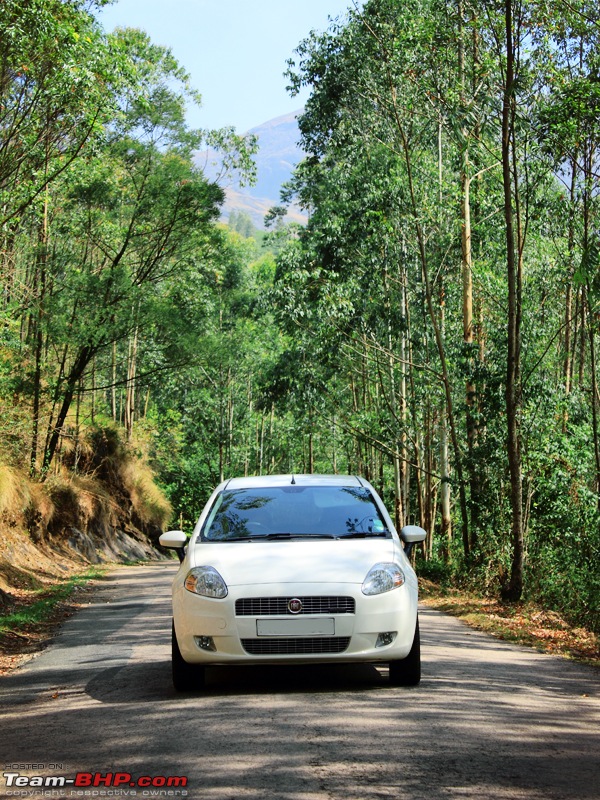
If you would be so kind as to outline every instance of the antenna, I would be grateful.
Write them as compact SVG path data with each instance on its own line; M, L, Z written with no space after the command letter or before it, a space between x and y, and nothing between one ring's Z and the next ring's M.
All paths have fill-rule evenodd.
M296 484L295 477L293 474L292 477L291 484L294 485Z

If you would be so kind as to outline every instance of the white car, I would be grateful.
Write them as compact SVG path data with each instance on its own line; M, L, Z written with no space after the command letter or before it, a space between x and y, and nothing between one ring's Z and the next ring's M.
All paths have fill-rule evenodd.
M202 688L206 665L338 662L387 662L392 685L417 685L420 680L420 647L417 608L417 579L406 555L409 548L427 535L421 527L407 526L398 534L388 513L373 487L360 477L333 475L281 475L230 479L219 485L207 502L189 541L182 531L169 531L160 537L161 545L177 549L182 563L173 583L172 671L175 688L180 691Z

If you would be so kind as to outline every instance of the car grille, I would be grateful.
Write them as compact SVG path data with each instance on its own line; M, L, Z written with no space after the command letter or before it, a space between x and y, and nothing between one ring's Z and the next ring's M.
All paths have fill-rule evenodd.
M244 598L236 600L235 609L236 616L277 616L292 615L287 606L292 597L260 597L258 598ZM308 597L299 597L302 603L302 609L298 614L355 614L355 598L340 596L310 596Z
M255 639L242 639L241 643L245 651L252 655L287 655L314 654L334 654L343 652L349 647L350 637L319 637L317 638L284 638L263 640Z

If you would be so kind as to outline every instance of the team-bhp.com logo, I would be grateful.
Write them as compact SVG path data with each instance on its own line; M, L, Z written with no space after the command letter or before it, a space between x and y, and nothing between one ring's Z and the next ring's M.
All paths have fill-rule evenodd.
M65 788L82 789L99 788L170 789L187 787L188 778L184 776L142 776L135 778L129 773L123 772L110 772L104 773L78 772L73 779L65 776L30 776L22 775L18 772L4 772L3 775L5 779L7 788L18 789L41 788Z

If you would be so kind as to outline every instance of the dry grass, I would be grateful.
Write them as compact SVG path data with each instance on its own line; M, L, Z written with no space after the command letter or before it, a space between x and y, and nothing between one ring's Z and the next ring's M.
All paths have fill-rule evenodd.
M22 472L12 467L5 464L0 464L0 514L7 513L10 517L14 517L24 512L31 500L30 482Z
M35 517L39 526L46 528L55 514L56 510L55 506L49 494L45 485L33 482L29 483L30 503L28 510L30 517Z
M157 485L153 474L149 467L140 460L131 457L121 465L120 473L124 484L130 495L133 507L140 520L145 524L152 525L162 528L167 524L172 515L172 507L162 491Z
M106 488L100 481L85 475L73 475L64 471L49 478L45 485L45 491L53 508L52 513L46 523L52 532L59 534L64 530L72 527L86 531L91 525L98 530L106 530L110 526L116 524L118 509Z
M114 498L123 502L132 501L132 517L144 525L162 528L169 520L172 514L171 506L161 489L157 486L154 474L149 466L149 444L142 435L136 435L130 443L124 440L122 431L111 425L106 425L100 428L92 428L80 437L78 448L80 472L86 473L89 478L101 481L86 487L81 480L77 486L88 496L97 498L108 488ZM70 466L69 453L65 449L66 461Z

